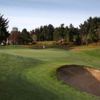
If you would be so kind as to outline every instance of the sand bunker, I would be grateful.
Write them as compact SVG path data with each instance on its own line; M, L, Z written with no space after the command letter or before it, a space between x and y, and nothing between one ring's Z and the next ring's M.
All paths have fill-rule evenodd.
M63 66L57 69L57 77L59 80L63 80L65 83L78 89L85 92L90 93L97 96L100 96L100 70L94 69L89 67L78 65L65 65L67 66Z

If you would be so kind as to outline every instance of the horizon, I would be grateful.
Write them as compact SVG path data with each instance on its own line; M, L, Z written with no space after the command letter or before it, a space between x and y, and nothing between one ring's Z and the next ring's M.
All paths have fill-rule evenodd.
M62 23L66 25L64 26L69 26L69 24L73 24L76 28L77 27L91 16L91 17L95 17L95 16L99 17L100 15L99 16L100 5L99 7L100 1L98 0L79 0L64 0L60 1L56 0L49 0L51 1L45 0L13 0L9 1L5 0L0 0L1 11L0 13L4 15L4 18L8 18L9 24L8 32L9 31L11 31L13 27L17 27L20 31L25 28L29 31L30 31L41 26L42 26L46 25L51 24L55 27L57 27L61 25Z

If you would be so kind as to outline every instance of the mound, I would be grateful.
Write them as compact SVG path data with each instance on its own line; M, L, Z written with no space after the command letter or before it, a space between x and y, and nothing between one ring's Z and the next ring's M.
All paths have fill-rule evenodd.
M97 70L89 67L78 65L65 65L67 66L63 66L57 69L57 77L59 80L63 80L64 82L65 83L78 89L85 92L90 93L97 96L100 96L100 70Z

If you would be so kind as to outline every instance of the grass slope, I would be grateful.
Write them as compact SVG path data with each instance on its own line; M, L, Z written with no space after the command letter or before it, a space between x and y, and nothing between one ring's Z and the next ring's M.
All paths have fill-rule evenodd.
M32 49L24 49L20 48L22 49L1 49L0 52L0 100L100 100L100 98L87 93L81 92L71 87L64 84L56 79L56 74L55 76L56 70L57 68L63 65L68 64L75 64L82 65L93 66L99 69L100 69L100 62L99 58L100 50L99 48L97 53L95 50L90 51L92 52L87 51L75 52L71 51L67 51L59 49L40 49L36 50Z

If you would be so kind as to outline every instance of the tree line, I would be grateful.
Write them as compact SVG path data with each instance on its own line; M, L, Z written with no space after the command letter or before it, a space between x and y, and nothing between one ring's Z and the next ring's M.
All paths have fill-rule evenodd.
M6 19L2 16L4 15L0 15L0 43L2 43L4 41L14 44L26 44L33 43L37 41L59 41L63 40L65 44L66 43L72 43L76 45L79 45L92 43L96 42L95 43L100 41L100 17L90 17L85 21L83 22L85 23L80 24L78 28L73 26L71 23L69 26L64 26L66 25L62 24L58 27L54 27L52 24L41 26L38 28L31 30L33 31L28 32L27 29L23 29L20 33L20 31L11 31L10 34L7 30L8 26L8 19Z

